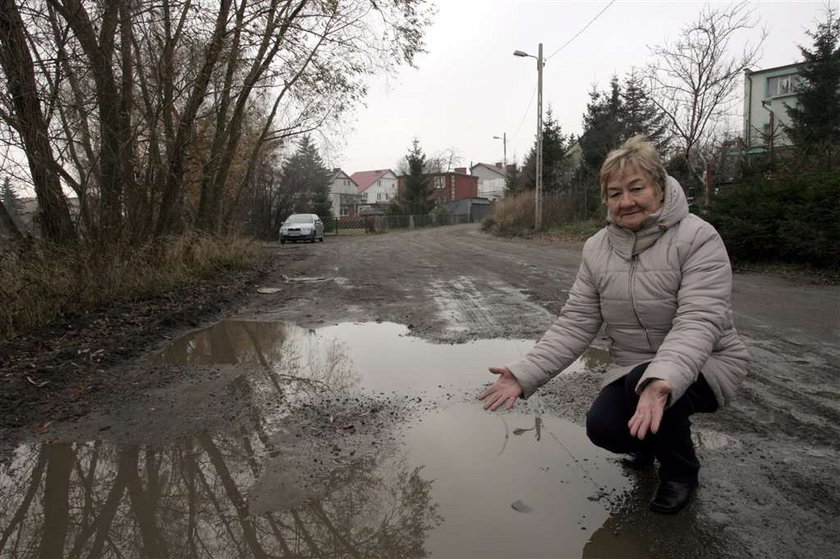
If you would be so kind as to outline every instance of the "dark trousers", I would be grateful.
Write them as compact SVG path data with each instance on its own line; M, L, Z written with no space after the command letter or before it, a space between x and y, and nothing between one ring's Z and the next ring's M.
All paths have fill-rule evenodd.
M644 439L640 440L630 435L628 423L635 411L639 398L634 389L649 363L645 363L636 367L625 376L603 388L587 413L586 429L588 437L595 445L617 453L652 452L660 463L659 476L661 480L693 483L697 481L700 466L692 443L690 415L699 412L711 413L719 407L713 392L701 374L682 397L665 410L659 430L656 434L648 433Z

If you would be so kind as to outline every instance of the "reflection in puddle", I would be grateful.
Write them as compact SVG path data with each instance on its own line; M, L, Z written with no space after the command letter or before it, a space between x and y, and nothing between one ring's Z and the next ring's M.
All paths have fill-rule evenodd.
M618 535L606 509L627 491L627 482L610 456L591 445L580 427L544 413L537 398L518 406L516 412L489 414L473 398L490 377L485 368L510 361L530 348L532 341L486 340L460 345L439 346L408 336L408 328L392 324L343 324L311 331L275 322L227 321L179 340L152 361L184 368L221 364L244 370L225 386L254 409L245 423L225 432L197 432L163 444L109 443L92 434L87 441L21 445L9 462L0 464L0 556L229 557L298 556L443 557L595 556L606 553L646 556L630 534ZM595 367L604 364L604 353L593 349L576 366ZM412 415L393 401L412 401Z

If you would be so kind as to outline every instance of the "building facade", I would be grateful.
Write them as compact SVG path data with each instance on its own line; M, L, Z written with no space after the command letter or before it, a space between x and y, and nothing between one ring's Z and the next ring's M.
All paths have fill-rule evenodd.
M330 183L330 198L332 206L332 215L335 217L349 216L350 217L358 215L359 207L363 204L364 196L358 193L359 186L352 178L339 168L334 168Z
M357 193L363 195L364 198L362 203L366 205L386 205L397 196L397 177L394 172L389 169L381 169L383 170L362 171L351 174L351 178L358 186Z
M795 108L798 104L796 90L799 80L797 63L788 65L753 71L745 70L743 137L748 151L791 145L792 142L785 131L785 127L791 126L787 111L788 107Z
M502 164L498 163L494 165L483 163L477 163L470 168L470 174L478 178L478 196L493 200L504 197L506 186L506 177Z
M466 168L456 168L455 172L430 173L426 175L429 181L427 199L439 206L451 202L468 198L478 197L478 176L466 174ZM406 176L404 175L398 178L398 188L401 199L405 197L406 185Z

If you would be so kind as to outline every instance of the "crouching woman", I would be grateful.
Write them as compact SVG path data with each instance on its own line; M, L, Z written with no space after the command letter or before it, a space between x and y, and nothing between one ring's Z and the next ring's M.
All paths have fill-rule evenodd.
M641 137L634 137L608 155L600 171L601 194L608 209L608 224L585 243L578 275L558 318L528 354L505 367L489 369L500 377L479 396L487 409L511 408L518 398L527 398L582 354L604 325L613 362L606 373L599 392L587 415L587 434L593 443L608 450L629 455L623 462L632 468L646 468L658 461L660 483L650 506L654 512L675 514L688 503L698 483L699 464L691 438L691 415L698 412L713 412L730 402L745 376L749 354L734 328L731 305L732 274L727 252L720 236L711 225L691 213L679 182L667 175L655 146Z

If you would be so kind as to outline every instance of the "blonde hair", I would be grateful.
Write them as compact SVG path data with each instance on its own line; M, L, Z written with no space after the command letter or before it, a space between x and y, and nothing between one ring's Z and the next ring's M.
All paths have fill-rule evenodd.
M649 174L653 181L656 194L660 194L664 191L667 174L662 164L660 155L654 146L645 136L638 135L629 139L620 147L610 152L607 156L600 170L599 177L601 188L602 201L606 201L606 190L608 182L615 173L623 171L626 166L632 165Z

